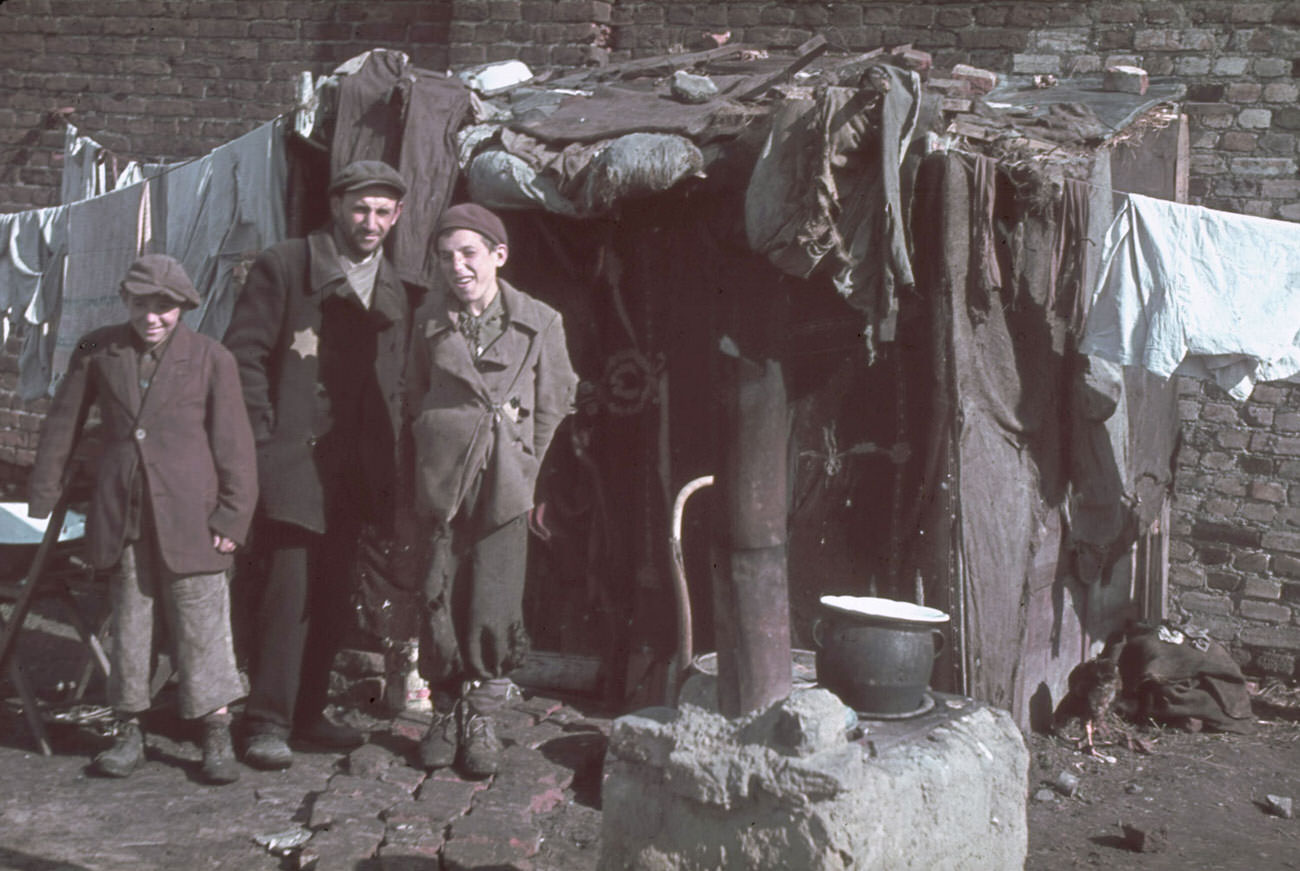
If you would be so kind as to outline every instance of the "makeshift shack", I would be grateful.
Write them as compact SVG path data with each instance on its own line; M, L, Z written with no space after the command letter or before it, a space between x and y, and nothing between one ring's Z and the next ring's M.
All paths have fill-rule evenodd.
M535 542L527 601L535 647L569 663L545 676L632 706L671 698L686 649L715 650L740 710L789 685L791 648L810 648L819 595L837 593L919 600L952 614L950 635L932 684L1009 708L1023 726L1051 714L1070 670L1129 618L1162 616L1165 540L1177 415L1170 383L1077 353L1099 243L1121 191L1178 199L1186 174L1186 123L1175 109L1181 87L1155 81L1144 95L1105 91L1097 81L1002 83L981 70L931 70L928 55L907 48L838 57L818 38L788 56L739 45L577 71L530 71L516 63L445 76L413 68L401 52L374 50L302 89L293 133L287 135L286 233L304 233L326 218L322 195L329 168L363 156L389 159L413 184L392 256L408 277L435 284L426 246L433 219L448 202L470 198L504 213L512 241L506 277L561 310L581 385L577 411L558 436L540 486L552 537ZM674 497L688 481L716 475L686 511L683 551L689 601L675 600L669 532ZM215 313L203 322L216 335L224 325Z

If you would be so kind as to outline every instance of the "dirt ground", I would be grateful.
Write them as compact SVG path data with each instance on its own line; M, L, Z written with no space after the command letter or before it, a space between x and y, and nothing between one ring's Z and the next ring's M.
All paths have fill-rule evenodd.
M1269 812L1269 795L1293 799L1300 806L1300 689L1276 686L1254 697L1255 729L1246 735L1128 726L1131 744L1119 732L1099 749L1114 762L1086 755L1068 737L1028 735L1031 762L1027 791L1029 842L1028 871L1060 871L1077 868L1195 871L1199 869L1300 869L1300 821ZM151 777L133 778L129 802L103 802L119 785L84 777L82 766L103 740L80 729L81 739L55 726L56 756L48 760L34 754L8 680L0 680L0 778L7 799L0 800L0 868L30 869L138 867L102 861L110 844L142 839L148 827L137 812L192 833L164 849L180 849L189 867L288 868L252 848L247 832L268 825L265 799L253 803L242 793L321 790L337 768L331 757L308 757L291 772L292 784L277 775L247 771L243 791L216 792L198 785L176 765L156 764ZM531 868L555 871L588 871L595 867L600 835L599 769L581 770L558 803L533 819L542 836L540 852L531 858ZM41 696L55 692L57 681L77 674L83 655L70 629L42 607L42 618L21 640L22 657ZM191 768L197 750L186 743L166 742L154 750L160 759L185 756ZM102 860L63 864L56 857L97 855ZM118 806L126 816L85 810ZM1061 779L1064 772L1078 781L1073 789Z
M1300 812L1300 708L1295 690L1271 686L1254 699L1255 727L1251 734L1191 732L1182 729L1128 726L1132 747L1122 733L1098 748L1114 762L1091 757L1067 737L1030 735L1031 762L1028 801L1029 853L1026 871L1060 871L1073 868L1130 869L1137 871L1300 869L1300 820L1285 818L1269 811L1269 795L1293 799ZM1070 778L1060 779L1063 772L1078 780L1072 795Z

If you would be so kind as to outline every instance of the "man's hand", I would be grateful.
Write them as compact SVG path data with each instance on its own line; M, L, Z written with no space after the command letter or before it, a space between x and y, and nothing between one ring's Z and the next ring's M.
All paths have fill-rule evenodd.
M213 545L214 549L223 554L232 554L237 548L237 543L233 540L218 533L213 533Z

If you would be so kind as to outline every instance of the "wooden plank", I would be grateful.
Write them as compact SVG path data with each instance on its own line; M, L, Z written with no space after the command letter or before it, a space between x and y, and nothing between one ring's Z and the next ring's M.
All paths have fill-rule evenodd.
M597 82L635 78L643 76L662 76L700 64L729 58L745 50L748 46L738 43L695 52L663 55L638 59L557 78L547 82L547 87L559 87L593 81Z
M736 98L742 100L753 99L765 93L774 86L786 81L826 51L830 45L825 37L819 34L799 46L796 50L796 58L783 69L763 77L748 89L738 94Z

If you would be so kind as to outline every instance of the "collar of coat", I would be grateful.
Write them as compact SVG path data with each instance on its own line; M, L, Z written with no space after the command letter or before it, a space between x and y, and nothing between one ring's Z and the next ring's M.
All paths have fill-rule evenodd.
M549 307L514 287L503 279L498 278L498 290L506 316L507 328L520 327L534 334L539 334L554 315ZM425 336L431 336L442 330L455 330L461 313L459 304L452 292L448 291L436 297L438 301L426 323Z
M106 338L104 352L106 357L122 359L120 364L106 367L104 371L111 390L117 399L132 411L140 407L142 394L137 375L136 358L140 353L141 344L137 340L138 335L129 323L122 323L115 326ZM179 364L191 358L198 343L196 334L181 320L168 339L150 388L150 397L166 394L168 382L180 371Z
M325 296L337 294L355 299L346 276L338 262L339 255L332 233L328 228L312 232L307 238L310 265L309 292ZM404 313L404 289L395 268L382 254L376 276L371 311L382 316L390 323L401 320Z

